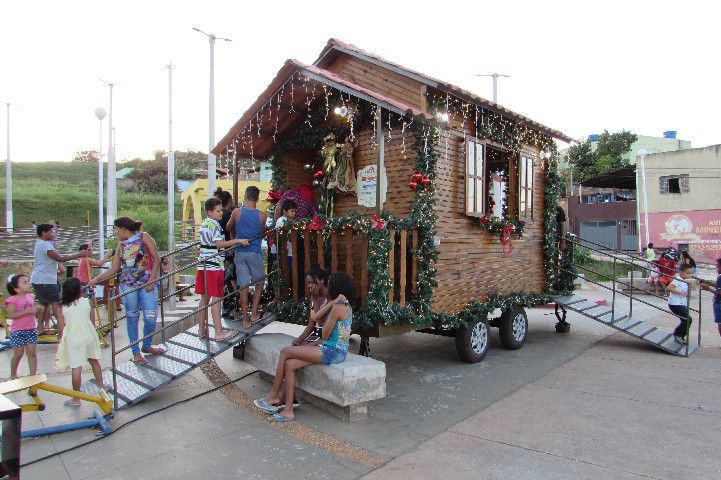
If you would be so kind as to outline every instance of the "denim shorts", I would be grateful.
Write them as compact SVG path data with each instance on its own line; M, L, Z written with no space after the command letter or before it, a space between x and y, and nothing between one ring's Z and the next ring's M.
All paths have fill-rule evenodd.
M333 364L342 363L346 359L347 353L345 350L340 349L332 347L328 345L321 345L320 347L322 354L322 360L323 364L329 365Z
M261 282L264 275L264 267L262 254L254 252L235 252L235 258L234 260L236 272L236 281L239 286L244 287L249 285L252 283L257 285Z
M61 289L59 283L57 284L32 284L35 293L36 299L41 305L46 305L54 303L60 302L60 293Z
M721 302L714 302L713 305L714 319L715 323L720 324L721 324Z

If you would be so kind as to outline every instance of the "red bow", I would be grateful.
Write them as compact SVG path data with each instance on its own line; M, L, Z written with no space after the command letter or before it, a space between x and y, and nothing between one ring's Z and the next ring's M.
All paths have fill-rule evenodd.
M511 252L513 250L511 237L515 230L515 227L511 224L510 224L503 227L501 233L502 253L503 251L504 256L508 256Z
M385 223L377 216L372 214L371 218L372 224L373 229L377 231L381 230L385 227Z
M311 220L308 225L308 229L312 231L317 231L321 230L324 226L324 224L322 220L317 216L313 216Z

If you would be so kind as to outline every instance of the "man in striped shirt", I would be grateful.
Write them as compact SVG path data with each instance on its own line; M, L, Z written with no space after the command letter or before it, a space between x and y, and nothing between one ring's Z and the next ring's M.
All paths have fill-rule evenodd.
M199 336L208 337L208 318L207 307L210 302L214 328L214 339L218 341L234 337L238 332L223 330L221 318L221 300L224 290L224 254L218 253L220 249L242 245L246 247L249 243L247 239L225 240L219 221L222 217L223 213L221 200L215 197L211 197L204 203L207 217L202 223L200 229L200 251L196 273L195 292L201 295L199 318Z

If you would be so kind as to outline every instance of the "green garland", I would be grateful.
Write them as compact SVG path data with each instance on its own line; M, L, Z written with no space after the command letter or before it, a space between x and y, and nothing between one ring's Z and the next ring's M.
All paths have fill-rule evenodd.
M575 270L568 251L561 253L558 248L558 240L557 236L558 226L556 219L556 213L559 205L558 199L563 187L563 180L558 172L557 152L554 146L546 173L544 196L544 241L543 245L544 257L544 268L546 279L544 292L569 292L574 290L573 282ZM566 271L558 273L556 268L558 264Z
M465 309L453 315L445 316L443 324L457 327L463 324L467 324L480 318L487 318L495 309L508 310L514 307L522 306L525 307L533 307L546 304L549 300L548 296L543 294L520 292L512 292L506 295L502 295L497 292L492 292L487 300L483 302L472 301Z
M482 230L499 235L501 235L505 227L513 227L513 231L512 234L518 237L522 237L524 229L525 223L514 219L500 218L493 215L489 216L485 216L481 217L473 217L472 222Z

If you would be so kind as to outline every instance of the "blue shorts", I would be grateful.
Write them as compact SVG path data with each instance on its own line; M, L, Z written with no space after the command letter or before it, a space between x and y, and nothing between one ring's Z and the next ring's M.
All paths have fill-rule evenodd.
M714 302L713 304L714 318L715 323L720 324L721 324L721 302Z
M10 347L20 347L29 344L37 344L38 340L38 332L36 328L31 330L19 330L10 332Z
M330 345L321 345L320 347L322 354L322 360L323 364L329 365L334 364L341 363L345 360L347 355L347 351L329 346Z
M234 260L236 272L236 282L241 288L253 284L257 286L262 285L264 270L263 258L261 253L251 252L235 252L235 256Z

